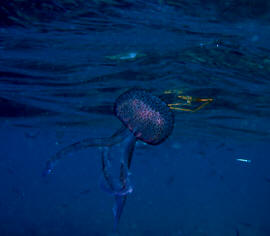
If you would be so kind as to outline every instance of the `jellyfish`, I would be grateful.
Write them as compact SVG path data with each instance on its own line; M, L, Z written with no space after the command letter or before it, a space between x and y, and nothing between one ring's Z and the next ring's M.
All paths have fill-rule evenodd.
M168 138L172 132L174 125L174 116L167 104L158 97L145 90L135 88L123 93L116 100L114 106L114 115L121 121L122 125L111 137L99 138L88 138L68 146L57 152L52 158L47 161L44 176L51 174L54 169L57 162L69 154L82 149L92 147L102 147L101 159L102 173L101 188L114 197L115 203L113 208L114 222L114 228L116 231L125 205L128 194L132 193L133 189L130 179L130 170L132 158L137 139L149 145L158 145Z

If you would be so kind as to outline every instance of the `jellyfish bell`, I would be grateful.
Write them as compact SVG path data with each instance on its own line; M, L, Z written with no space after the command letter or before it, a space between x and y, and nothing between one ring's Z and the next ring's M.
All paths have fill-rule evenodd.
M166 103L159 98L144 90L140 89L132 89L120 95L116 100L114 108L114 113L120 120L134 135L138 139L139 139L148 144L155 145L159 144L169 137L172 132L174 124L174 117L172 112L169 108Z
M132 157L136 142L138 139L150 145L158 145L168 138L172 132L174 124L174 117L172 112L169 108L166 103L159 98L144 90L140 89L131 89L118 97L115 102L114 107L114 114L124 125L114 133L111 137L99 138L88 138L68 146L59 151L51 158L47 161L44 176L51 174L57 162L68 154L83 149L91 147L102 147L102 153L101 157L102 167L102 178L101 185L102 189L114 196L115 200L115 204L113 211L115 222L115 230L117 228L127 197L133 190L130 180L130 169Z

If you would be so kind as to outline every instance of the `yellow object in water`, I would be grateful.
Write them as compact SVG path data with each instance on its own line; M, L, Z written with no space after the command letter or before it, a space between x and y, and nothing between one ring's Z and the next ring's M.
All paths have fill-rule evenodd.
M182 100L182 102L168 104L169 108L171 109L184 111L195 112L201 109L214 100L213 98L195 98L191 96L179 95L176 97ZM176 90L178 91L169 90L164 92L165 94L176 93L180 94L183 92ZM191 108L184 108L184 106L188 106ZM194 104L199 104L194 106ZM193 108L190 107L193 106Z

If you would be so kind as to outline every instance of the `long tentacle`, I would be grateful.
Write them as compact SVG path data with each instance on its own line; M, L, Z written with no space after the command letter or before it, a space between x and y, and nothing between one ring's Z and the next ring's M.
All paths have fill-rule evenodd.
M115 195L115 204L113 210L115 222L114 220L114 230L117 231L119 222L125 205L127 198L127 194L123 195ZM133 153L135 146L135 142L134 145L130 145L126 147L125 154L126 159L125 161L125 165L127 165L128 171L128 173L124 171L124 167L125 166L121 165L120 175L120 179L125 187L126 189L126 182L130 180L128 179L129 171L131 164ZM130 192L127 193L131 193L133 191L132 187Z
M125 205L127 199L127 195L122 196L116 195L115 198L115 204L113 208L114 220L114 231L117 231L118 229L119 222Z
M65 157L69 154L86 148L92 147L111 146L120 142L124 139L126 134L125 129L125 127L121 127L119 130L110 137L100 138L87 138L78 142L72 144L65 147L59 151L46 162L46 166L44 172L43 171L43 176L47 176L47 175L51 174L57 163L57 162Z
M130 144L132 145L127 145L125 150L124 151L124 158L127 158L124 160L124 164L127 165L128 173L124 172L124 168L121 168L120 175L120 179L124 184L128 178L129 172L131 165L131 163L135 146L135 142L137 141L132 141L134 142ZM114 230L117 231L118 225L127 199L127 195L119 196L116 195L115 198L115 206L113 210L114 214L115 221L114 226Z
M122 149L122 153L120 156L116 156L116 155L111 148L107 147L104 148L102 154L102 168L104 180L102 183L102 188L107 192L113 195L115 199L115 203L113 208L114 222L114 228L116 232L127 198L127 194L130 194L133 190L133 189L130 183L129 177L130 173L129 171L131 163L133 153L136 141L136 138L131 134L121 143L120 148Z

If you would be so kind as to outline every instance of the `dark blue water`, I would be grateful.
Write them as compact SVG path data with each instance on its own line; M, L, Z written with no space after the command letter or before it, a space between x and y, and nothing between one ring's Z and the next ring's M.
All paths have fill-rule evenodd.
M41 235L87 235L100 236L107 235L140 236L159 235L164 236L270 236L270 164L268 151L270 138L270 5L269 1L237 0L214 1L208 0L176 1L166 0L161 1L95 0L90 1L68 0L64 1L50 0L44 1L1 1L0 10L0 151L0 235ZM120 122L113 114L114 101L122 93L133 87L143 88L160 97L170 105L175 115L175 126L172 135L163 143L157 146L149 146L137 142L131 169L131 178L134 188L127 201L117 234L113 232L112 197L100 189L101 168L100 149L93 148L71 153L70 157L60 162L53 174L47 178L41 177L46 161L64 146L88 137L108 137L120 127Z

